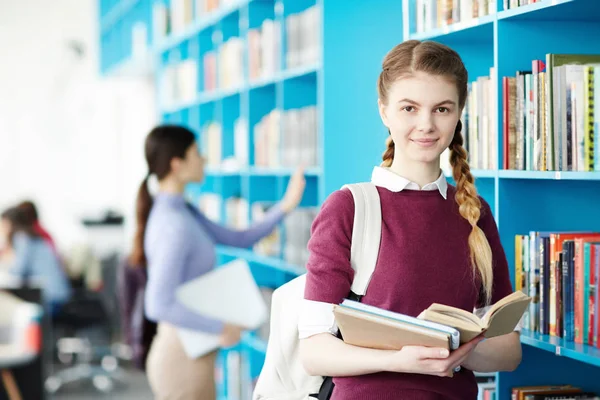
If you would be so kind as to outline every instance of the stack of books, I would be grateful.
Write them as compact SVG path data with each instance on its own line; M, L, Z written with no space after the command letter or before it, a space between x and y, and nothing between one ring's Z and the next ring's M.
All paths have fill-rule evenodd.
M453 350L482 334L487 338L508 334L514 330L532 300L522 292L518 291L507 296L491 306L481 318L470 312L458 308L436 303L433 304L416 317L393 312L369 305L346 299L341 304L334 306L334 315L344 341L352 345L376 349L399 350L404 346L416 346L437 347Z

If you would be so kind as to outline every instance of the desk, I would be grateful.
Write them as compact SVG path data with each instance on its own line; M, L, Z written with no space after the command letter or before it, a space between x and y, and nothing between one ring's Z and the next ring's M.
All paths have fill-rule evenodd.
M25 366L11 369L21 393L23 400L45 400L47 397L44 390L45 369L43 353L42 350L42 354L29 364ZM0 285L0 290L5 290L26 301L38 304L41 304L41 288L24 288L2 287ZM45 314L42 323L42 342L43 346L47 344L45 337L48 331L49 325L49 320ZM6 400L9 398L0 384L0 400Z

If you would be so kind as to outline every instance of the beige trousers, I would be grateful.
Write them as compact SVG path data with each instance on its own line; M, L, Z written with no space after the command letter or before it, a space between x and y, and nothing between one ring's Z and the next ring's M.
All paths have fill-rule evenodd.
M190 359L185 353L175 329L171 324L159 323L157 334L153 340L147 360L146 367L149 383L156 400L215 400L216 396L214 371L217 351L197 359Z

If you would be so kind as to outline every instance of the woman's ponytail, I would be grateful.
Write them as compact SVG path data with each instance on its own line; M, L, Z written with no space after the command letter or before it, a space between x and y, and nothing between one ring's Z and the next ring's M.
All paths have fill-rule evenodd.
M136 203L136 230L133 243L133 247L131 252L130 261L133 266L140 267L146 267L146 257L144 249L144 238L149 215L151 210L153 201L148 188L148 182L150 175L149 173L142 182L138 191Z

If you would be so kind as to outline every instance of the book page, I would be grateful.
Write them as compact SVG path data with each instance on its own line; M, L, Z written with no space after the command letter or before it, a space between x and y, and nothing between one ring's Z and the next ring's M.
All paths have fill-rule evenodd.
M426 309L419 316L420 319L431 321L450 326L456 329L460 332L460 343L462 344L467 342L479 335L485 330L483 328L469 320L458 318L455 316L451 316L435 311Z
M484 325L482 326L487 326L492 315L510 303L529 299L530 298L521 291L516 291L505 297L500 300L491 306L490 308L482 318Z
M475 325L475 327L485 327L485 325L481 319L472 313L458 308L437 303L433 303L427 310L436 313L445 315L449 317Z
M485 337L489 338L506 334L511 333L514 329L523 315L525 311L529 306L531 298L524 296L526 297L506 304L495 312L491 314L486 314L485 321L487 323L488 327L485 334Z

